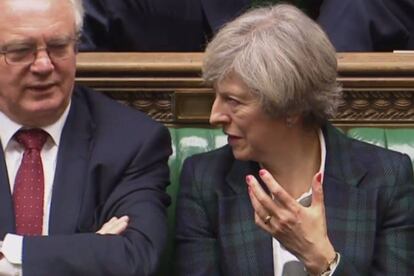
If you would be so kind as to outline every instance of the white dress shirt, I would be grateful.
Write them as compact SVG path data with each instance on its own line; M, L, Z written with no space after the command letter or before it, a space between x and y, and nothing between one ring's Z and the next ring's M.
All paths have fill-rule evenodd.
M301 262L292 254L279 243L277 239L273 238L272 241L273 252L274 272L274 276L282 276L293 275L297 276L308 275L302 262ZM326 146L324 137L322 132L319 128L318 135L320 144L321 160L319 171L322 176L322 182L323 180L324 170L325 166L326 154ZM312 187L309 191L301 195L297 200L300 203L305 206L310 206L311 202L312 192ZM335 269L333 269L329 275L332 275Z
M50 207L52 194L53 183L60 140L63 128L70 108L70 103L60 118L54 123L48 126L41 128L49 134L46 142L41 151L41 156L44 174L44 211L42 231L42 235L48 235ZM15 178L19 167L23 157L24 149L18 142L13 139L14 133L25 127L9 119L4 113L0 112L0 141L4 152L11 194L13 194ZM1 250L5 258L0 261L0 276L6 266L14 270L7 270L11 273L8 275L21 275L22 254L23 236L8 233L5 237Z

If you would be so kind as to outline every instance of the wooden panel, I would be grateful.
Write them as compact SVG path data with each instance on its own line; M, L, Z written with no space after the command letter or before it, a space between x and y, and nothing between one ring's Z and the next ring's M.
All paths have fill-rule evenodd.
M176 108L175 112L176 116L176 123L204 123L208 120L212 104L214 100L214 94L212 89L203 89L201 90L176 90L175 94Z
M208 119L214 95L212 89L204 85L201 76L202 53L79 53L78 58L77 82L91 87L123 103L146 112L155 119L167 124L208 124ZM338 53L338 81L342 83L344 90L343 99L336 117L331 119L333 123L340 126L414 126L414 54L406 53Z

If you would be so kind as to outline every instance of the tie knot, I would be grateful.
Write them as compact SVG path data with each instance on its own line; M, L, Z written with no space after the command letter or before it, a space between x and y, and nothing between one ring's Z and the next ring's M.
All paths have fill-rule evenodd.
M39 151L41 150L43 146L47 139L48 135L44 130L40 129L27 129L25 130L20 130L16 132L15 137L16 141L22 145L25 149L35 149Z

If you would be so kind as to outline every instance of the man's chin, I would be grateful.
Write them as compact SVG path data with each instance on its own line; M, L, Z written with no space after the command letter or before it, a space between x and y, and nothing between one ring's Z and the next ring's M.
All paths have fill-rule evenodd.
M32 106L28 109L24 111L25 116L20 116L20 123L26 126L37 127L41 127L46 126L52 124L57 121L62 114L65 109L65 106L60 106L52 105L50 106L40 105L38 106Z

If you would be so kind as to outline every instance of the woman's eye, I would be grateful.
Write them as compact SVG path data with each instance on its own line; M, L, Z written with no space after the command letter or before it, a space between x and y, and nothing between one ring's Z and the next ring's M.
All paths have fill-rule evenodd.
M226 100L228 104L232 106L236 106L237 105L241 103L237 100L233 98L227 98Z

